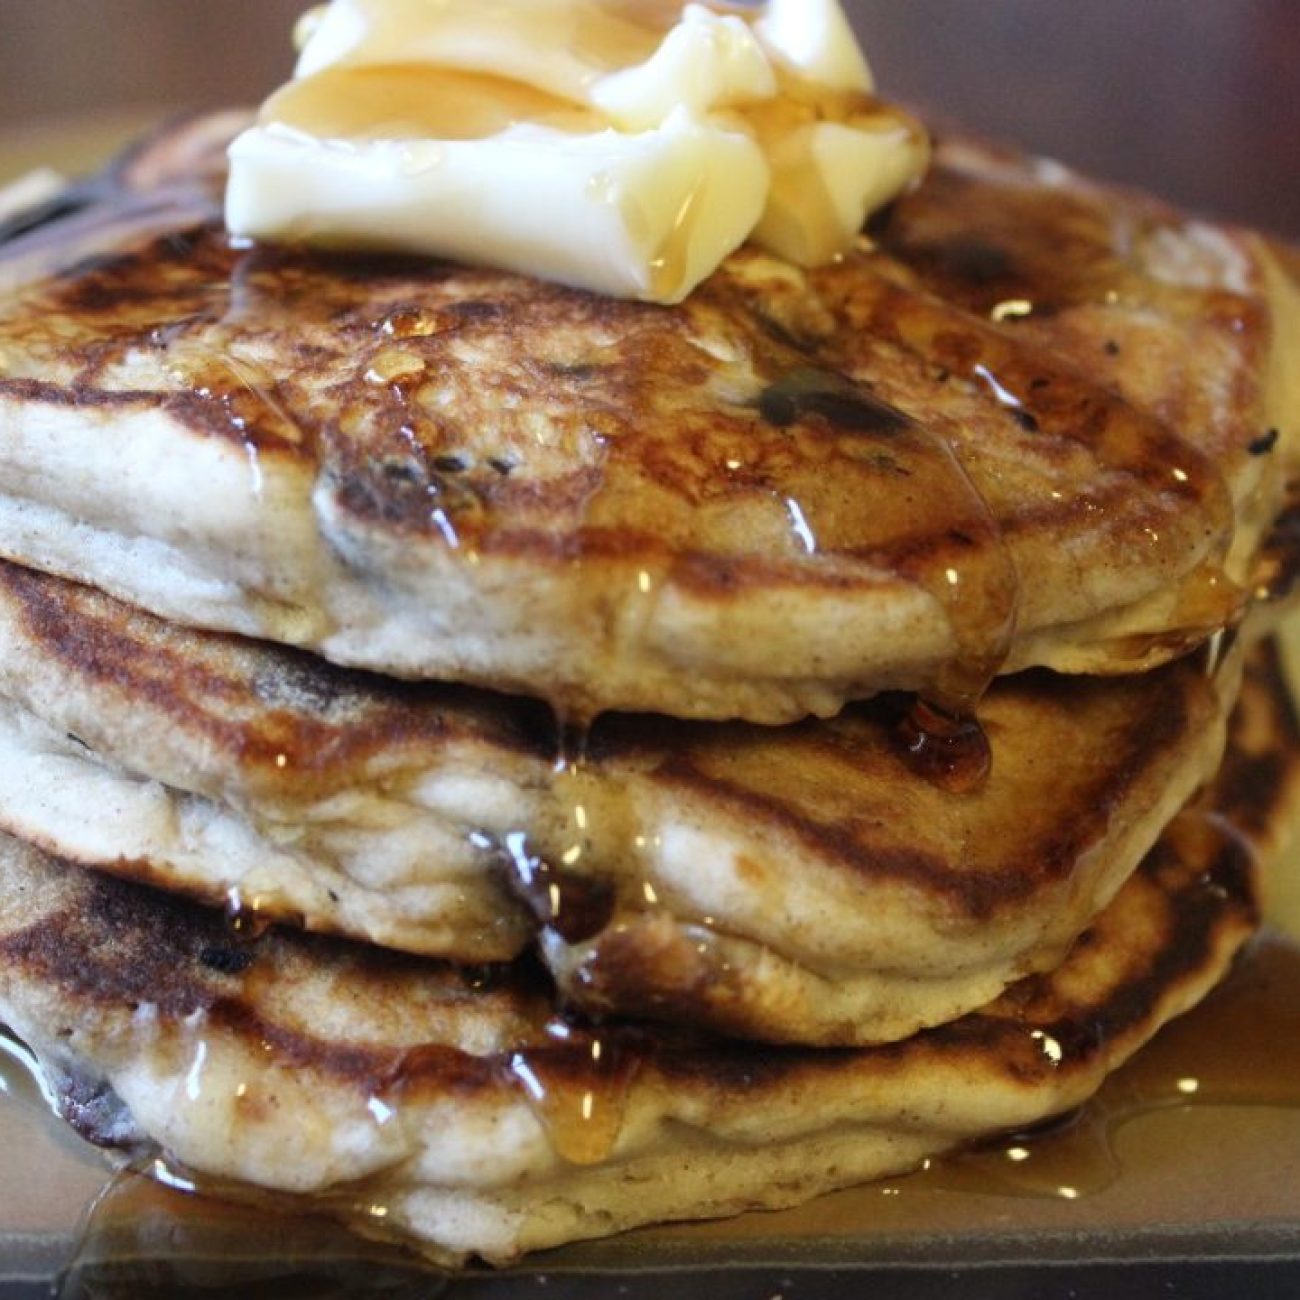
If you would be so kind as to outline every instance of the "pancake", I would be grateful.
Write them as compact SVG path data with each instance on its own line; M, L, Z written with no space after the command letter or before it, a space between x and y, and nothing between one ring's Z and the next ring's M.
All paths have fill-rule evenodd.
M0 269L0 555L101 587L175 621L306 646L343 665L534 695L581 720L609 709L782 723L888 689L920 690L948 710L968 711L999 667L1131 672L1180 653L1236 618L1260 533L1273 515L1295 425L1295 290L1264 241L967 141L941 144L934 173L860 251L812 275L745 249L679 308L615 301L501 273L446 264L235 246L195 214L212 201L206 164L188 189L169 167L152 202L141 166L123 198L12 240Z
M792 1204L826 1190L909 1168L928 1156L984 1135L1023 1130L1079 1105L1167 1019L1191 1006L1221 975L1256 924L1256 868L1278 856L1285 803L1295 792L1300 745L1275 674L1261 673L1248 683L1243 724L1210 796L1178 820L1055 972L1027 978L980 1012L890 1046L850 1051L765 1048L619 1024L595 1032L555 1018L545 988L523 968L489 977L339 942L276 932L242 943L215 913L55 861L9 839L0 844L0 1016L29 1043L66 1116L87 1135L125 1149L141 1168L232 1196L272 1190L339 1218L362 1232L405 1239L436 1258L507 1260L522 1252L647 1223Z
M569 1001L593 1014L628 1013L773 1041L847 1045L899 1038L982 1005L1023 974L1051 967L1118 889L1172 817L1217 768L1241 669L1239 653L1225 654L1212 677L1204 660L1186 659L1129 679L1085 679L1037 673L998 682L981 706L994 764L981 788L958 796L915 775L898 732L904 703L891 697L787 729L609 716L592 729L585 750L557 768L555 728L541 706L451 687L418 687L346 671L292 650L174 627L90 589L0 563L0 827L82 864L230 905L243 925L279 918L401 949L472 963L510 960L535 942Z

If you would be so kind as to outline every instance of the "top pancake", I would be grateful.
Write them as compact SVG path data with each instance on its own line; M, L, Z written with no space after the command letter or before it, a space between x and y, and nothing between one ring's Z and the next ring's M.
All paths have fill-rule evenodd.
M0 555L96 584L174 620L308 646L343 664L534 694L579 717L611 709L781 722L889 688L921 689L951 708L967 708L999 667L1128 672L1176 654L1234 617L1238 582L1276 505L1279 432L1287 435L1294 405L1283 369L1295 294L1263 243L1041 165L962 143L940 147L935 173L868 244L836 266L810 275L744 250L678 309L616 301L497 272L433 262L231 246L190 188L168 225L164 204L117 196L132 212L79 263L87 222L51 227L10 244L11 289L0 303ZM57 273L31 278L45 249L63 263Z

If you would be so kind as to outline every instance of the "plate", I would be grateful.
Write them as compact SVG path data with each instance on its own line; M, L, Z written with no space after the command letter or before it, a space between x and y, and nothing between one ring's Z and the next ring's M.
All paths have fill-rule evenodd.
M505 1273L475 1270L453 1277L426 1268L400 1251L359 1241L329 1222L268 1207L231 1207L158 1186L130 1169L117 1171L58 1122L14 1056L0 1073L0 1149L5 1152L0 1195L0 1297L56 1296L60 1299L312 1296L509 1300L560 1295L566 1300L734 1300L921 1300L958 1294L962 1300L1068 1300L1249 1295L1253 1300L1300 1295L1300 943L1273 931L1257 940L1224 986L1114 1075L1095 1102L1051 1133L1011 1138L902 1178L828 1196L799 1209L714 1223L657 1228L535 1256Z

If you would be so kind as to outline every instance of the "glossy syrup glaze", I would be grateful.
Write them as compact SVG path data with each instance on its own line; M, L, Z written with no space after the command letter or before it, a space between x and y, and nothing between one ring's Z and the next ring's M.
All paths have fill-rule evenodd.
M93 405L157 391L186 423L243 448L255 496L279 463L300 465L325 485L348 528L441 549L468 578L484 564L510 563L583 592L580 615L591 618L593 669L654 645L662 609L684 599L708 611L788 594L790 601L915 601L946 629L924 656L899 669L937 711L912 718L913 732L940 713L967 720L1019 634L1052 617L1077 619L1114 596L1079 594L1071 547L1125 581L1123 598L1183 583L1194 555L1200 593L1177 616L1171 655L1238 616L1239 594L1217 569L1233 528L1233 503L1216 461L1234 462L1224 429L1212 428L1200 448L1151 414L1159 394L1132 404L1082 347L1035 333L1038 318L1090 322L1093 310L1140 316L1147 301L1178 330L1208 294L1172 289L1121 257L1127 209L1113 198L1093 202L1072 273L1049 279L1034 241L1071 226L1054 190L986 182L972 211L983 214L990 190L1016 189L1027 234L994 227L980 255L958 256L948 231L968 193L947 194L953 172L944 170L887 225L876 252L852 255L796 290L741 256L678 309L601 299L497 273L413 260L231 246L217 228L191 228L122 255L80 264L0 322L0 349L18 358L15 392L59 382ZM619 702L541 680L510 685L550 698L566 722ZM1251 341L1268 332L1244 300L1220 293L1219 319ZM901 684L887 667L857 693ZM60 327L44 335L30 320L35 307ZM1025 265L1041 283L1037 299L1020 283ZM828 643L837 662L850 663L832 628Z
M1160 1112L1187 1112L1210 1108L1218 1112L1216 1127L1229 1142L1238 1129L1250 1132L1252 1109L1300 1111L1300 1013L1289 993L1300 973L1300 950L1294 940L1272 933L1259 939L1227 982L1191 1015L1174 1023L1115 1075L1093 1102L1034 1133L1015 1134L966 1153L930 1163L925 1170L897 1185L902 1196L921 1196L933 1190L988 1196L1036 1197L1072 1201L1106 1192L1130 1175L1124 1147L1144 1116ZM1172 1171L1189 1152L1180 1142L1177 1125L1168 1125L1141 1142L1140 1159L1165 1158ZM1186 1174L1193 1178L1208 1176L1195 1158Z
M1033 1222L1036 1203L1070 1203L1090 1224L1105 1223L1108 1203L1123 1203L1129 1181L1149 1178L1154 1164L1168 1187L1181 1183L1189 1206L1206 1167L1180 1135L1185 1125L1251 1151L1268 1164L1268 1116L1300 1110L1300 1018L1291 992L1300 973L1300 949L1290 940L1274 933L1257 941L1226 984L1201 1007L1169 1028L1110 1079L1093 1103L1032 1133L1009 1135L982 1148L929 1162L923 1171L839 1196L830 1221L800 1211L762 1218L765 1239L811 1240L832 1231L925 1233L938 1211L949 1228L977 1234L1005 1212ZM283 1218L284 1208L269 1201L261 1210L225 1209L219 1202L187 1194L194 1181L181 1171L164 1172L162 1189L129 1173L110 1181L91 1207L69 1263L69 1278L82 1286L108 1268L119 1282L138 1273L141 1285L165 1272L176 1284L202 1259L213 1281L231 1284L253 1265L275 1262L292 1272L311 1270L313 1260L366 1257L397 1267L405 1257L359 1243L343 1252L335 1230ZM542 1052L508 1063L566 1158L577 1163L605 1158L618 1126L617 1091L595 1095L566 1083L565 1069ZM35 1113L46 1108L20 1056L7 1053L0 1059L1 1105ZM726 1228L688 1229L710 1240ZM275 1244L258 1242L271 1224ZM888 1201L888 1219L881 1222L881 1197ZM140 1170L158 1178L151 1159Z
M55 296L64 318L152 358L158 383L180 382L186 403L205 429L245 446L255 493L266 453L313 461L341 482L349 509L442 542L468 564L493 553L539 549L579 570L630 550L634 575L613 625L615 638L639 636L659 591L671 584L732 588L773 578L866 584L881 573L920 590L944 612L953 648L923 684L924 702L899 729L903 746L927 775L957 791L977 785L988 751L970 718L1011 646L1022 583L1002 515L946 435L921 425L889 382L873 383L860 355L807 358L800 347L752 322L732 342L747 361L741 390L719 411L701 403L678 425L628 419L625 406L654 415L653 389L674 380L701 383L699 347L683 340L679 323L648 309L606 306L471 275L451 300L439 299L447 268L233 248L211 227L152 244L146 258L111 259L79 270ZM838 308L876 342L925 363L940 384L957 378L1023 438L1073 443L1144 498L1151 556L1160 563L1173 538L1227 534L1232 506L1221 475L1206 456L1104 387L1008 339L1015 312L1001 284L988 323L901 285L893 269L855 284ZM531 354L526 377L544 379L530 394L564 406L576 384L583 420L562 427L562 453L540 479L556 492L562 526L538 537L538 479L520 483L525 441L508 432L503 446L464 448L460 430L437 417L449 399L433 377L459 346L486 349L514 294L530 309L554 308L623 338L571 356ZM629 1066L604 1034L554 1027L545 1043L509 1058L505 1081L528 1097L562 1156L579 1164L603 1160L617 1139ZM264 367L248 326L281 327L303 321L303 350L287 374ZM557 927L573 909L555 894L557 869L539 862L517 872L540 922ZM1197 616L1197 635L1236 617L1237 597L1212 574L1223 547L1213 545L1207 564L1223 597ZM608 1089L569 1084L565 1073L575 1052L609 1075ZM1180 1066L1174 1090L1202 1101L1216 1092L1205 1071ZM736 551L727 520L740 513L763 544L760 560ZM89 390L106 380L107 347L71 378ZM1105 1182L1082 1167L1044 1182L1081 1191ZM1127 1113L1169 1103L1169 1079L1164 1073ZM633 353L648 370L606 374L611 351L620 363ZM341 373L342 351L333 336L360 358L360 373ZM350 288L360 279L381 295L359 306ZM1288 1107L1296 1098L1270 1082L1259 1092ZM636 517L630 504L648 484L651 509ZM338 382L323 391L312 386L324 366ZM493 395L519 394L520 371Z
M10 976L65 992L70 1011L116 1015L156 998L159 1062L184 1081L188 1095L257 1108L262 1054L268 1049L338 1089L378 1127L407 1124L429 1098L477 1098L489 1106L524 1103L532 1110L557 1157L577 1169L608 1160L623 1144L629 1104L645 1105L644 1085L733 1105L737 1097L803 1085L815 1089L824 1070L893 1074L902 1063L927 1073L939 1066L1051 1095L1098 1076L1115 1046L1135 1043L1187 979L1198 988L1252 927L1255 866L1249 838L1270 834L1293 757L1291 724L1257 692L1240 725L1239 748L1216 786L1218 801L1188 810L1167 832L1160 846L1057 973L1026 979L985 1010L901 1044L857 1054L769 1048L629 1025L597 1026L555 1016L538 970L501 968L472 972L273 931L254 939L232 934L220 915L21 854L5 866L29 910L8 918L4 939ZM1288 1056L1262 1049L1249 1058L1261 1071L1276 1063L1282 1083L1263 1078L1252 1092L1226 1093L1201 1034L1187 1039L1197 1056L1149 1070L1142 1085L1115 1091L1130 1072L1121 1072L1101 1093L1104 1121L1090 1130L1105 1136L1147 1110L1167 1108L1172 1096L1216 1102L1248 1098L1293 1107L1297 1075ZM978 1158L1026 1168L1015 1191L1071 1202L1108 1191L1095 1141L1061 1165L1038 1159L1020 1134ZM1294 965L1295 947L1282 939L1266 941L1245 963L1283 961L1283 972L1246 985L1250 1000L1225 1012L1251 1039L1294 1041L1287 961ZM111 1090L74 1074L57 1082L57 1104L80 1130L102 1142L121 1142L124 1115ZM372 1027L359 1036L323 1037L312 999L345 990L350 1011ZM381 1192L361 1185L323 1207L382 1231L389 1209ZM379 1029L391 1006L423 1006L433 1017L426 1027ZM498 1047L483 1057L452 1046L490 1027ZM149 1172L187 1190L207 1185L179 1171L150 1163ZM1240 1082L1246 1055L1234 1047L1229 1078ZM245 1063L233 1074L216 1063L233 1058ZM229 1058L231 1044L245 1044L247 1055ZM1219 999L1232 999L1241 985L1232 982ZM1089 1125L1071 1127L1075 1144Z

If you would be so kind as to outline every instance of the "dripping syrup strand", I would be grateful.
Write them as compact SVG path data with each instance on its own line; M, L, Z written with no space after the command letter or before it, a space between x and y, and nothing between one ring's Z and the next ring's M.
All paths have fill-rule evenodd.
M615 1035L556 1015L546 1022L540 1043L509 1053L501 1068L502 1078L525 1100L560 1159L576 1166L596 1166L610 1158L623 1131L632 1088L641 1064L637 1053L624 1051ZM533 853L523 832L505 836L505 846L514 868L512 886L544 931L553 933L569 945L581 944L598 936L612 921L617 903L615 886L607 877L579 873L587 849L591 814L582 793L583 772L590 758L591 723L556 709L553 777L567 824L563 831L574 839L556 865Z
M1174 648L1234 622L1241 612L1240 593L1221 570L1233 532L1234 508L1226 481L1207 456L1155 419L988 324L911 285L897 285L883 275L862 274L840 290L839 314L854 325L848 336L864 336L896 346L949 374L962 374L1030 434L1043 432L1084 445L1107 471L1119 471L1137 482L1168 512L1167 500L1181 500L1202 518L1201 526L1186 530L1182 536L1206 535L1213 538L1210 557L1190 576L1184 604L1195 627L1176 641ZM1002 663L973 660L967 647L941 669L935 690L925 691L897 735L902 753L920 774L958 792L977 788L987 774L987 741L973 724L976 704ZM1146 527L1143 538L1159 545L1159 530ZM950 624L960 633L960 623L949 606ZM841 359L851 373L855 359L851 353ZM832 296L837 292L837 281L827 280Z
M984 786L993 763L987 738L975 717L978 704L1010 652L1018 614L1019 585L1013 564L990 509L947 441L844 374L802 366L791 369L763 393L758 407L766 420L782 429L813 418L845 442L879 442L919 484L909 488L930 532L947 539L941 558L894 562L896 573L921 587L945 613L952 648L934 672L932 680L897 727L896 741L903 757L918 775L954 793L970 793ZM860 527L856 550L879 555L890 540L871 537L869 523ZM817 512L812 505L800 508L798 519L810 537L818 538Z
M991 747L985 730L974 715L964 716L947 713L923 697L916 697L894 728L894 739L911 769L932 784L954 795L974 794L983 788L991 775L993 759Z
M568 721L557 712L555 755L552 767L552 787L564 820L559 837L551 836L556 846L552 854L538 852L529 831L513 830L502 837L508 886L515 897L524 904L541 930L552 933L571 946L584 943L598 936L612 920L617 906L617 889L607 874L585 870L584 858L588 857L592 814L582 792L590 733L589 724Z
M626 1124L633 1087L641 1063L637 1052L624 1050L614 1035L581 1028L561 1019L553 1019L546 1027L547 1043L512 1053L505 1065L505 1077L524 1097L559 1157L576 1166L595 1166L608 1160L615 1150Z

